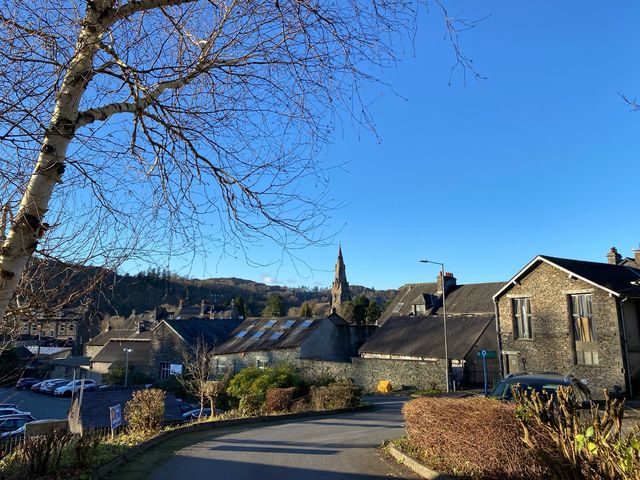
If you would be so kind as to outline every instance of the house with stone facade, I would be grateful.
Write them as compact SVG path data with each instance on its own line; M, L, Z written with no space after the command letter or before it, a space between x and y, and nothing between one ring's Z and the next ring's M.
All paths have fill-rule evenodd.
M163 320L151 330L150 343L150 354L148 359L150 367L150 373L153 377L161 380L167 378L172 374L182 372L183 353L185 349L196 346L200 339L217 352L220 347L229 339L236 328L241 324L242 320L235 318L222 318L212 319L192 318L187 320L181 319L173 319Z
M498 317L498 339L502 355L502 369L504 374L523 370L532 371L555 371L574 376L585 381L595 396L602 396L602 389L619 386L630 396L640 391L640 270L626 262L612 249L606 263L575 260L541 255L534 258L493 296Z
M348 362L353 357L358 355L358 349L376 329L375 326L350 324L335 313L325 317L304 318L300 317L266 318L248 318L231 334L230 338L216 350L216 357L219 369L237 371L249 366L263 368L281 363L298 364L302 360L308 360L330 362Z

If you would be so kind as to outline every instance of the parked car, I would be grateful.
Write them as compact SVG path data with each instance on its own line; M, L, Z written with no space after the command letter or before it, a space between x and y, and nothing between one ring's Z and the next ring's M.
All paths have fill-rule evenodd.
M35 384L41 382L41 380L33 377L26 377L18 380L16 386L17 390L25 390L29 389Z
M13 403L0 403L0 409L3 408L17 408L17 404Z
M12 415L0 417L0 439L5 440L12 437L19 436L24 434L26 424L35 420L35 418L30 415Z
M91 390L96 389L97 386L95 380L84 380L75 380L61 386L56 387L53 392L55 396L70 396L74 393L82 389L87 391Z
M41 381L35 384L30 387L30 390L34 392L40 392L40 388L43 382L44 381Z
M5 408L0 408L0 416L15 415L30 415L30 412L28 412L22 411L14 407L7 407Z
M53 395L56 388L65 385L70 382L68 381L70 380L63 379L59 380L48 383L45 387L41 387L41 392L51 395Z
M197 407L183 412L183 417L184 421L188 421L195 420L199 418L205 418L211 416L211 409L207 407L203 409L201 414L200 408L196 406ZM217 415L224 413L224 411L216 408L215 411Z
M59 381L69 382L69 380L66 380L62 378L56 378L52 379L44 380L39 384L37 391L41 393L46 393L49 385L54 382L61 382ZM34 389L35 385L32 387L32 391Z
M576 402L581 406L588 407L591 403L591 394L587 386L581 381L570 375L563 375L559 373L551 372L533 373L519 372L517 373L509 374L496 385L488 397L506 401L513 401L512 387L518 385L526 391L536 390L537 391L555 395L559 386L563 386L570 387L573 391L573 395Z

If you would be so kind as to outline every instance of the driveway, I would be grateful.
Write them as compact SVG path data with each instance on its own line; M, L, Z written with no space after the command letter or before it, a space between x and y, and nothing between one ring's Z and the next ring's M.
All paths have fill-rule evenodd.
M338 415L327 418L312 418L303 421L283 422L249 429L230 431L222 434L211 432L206 439L177 451L151 469L144 470L144 462L136 468L135 461L111 478L143 478L148 475L154 480L173 480L177 478L211 478L214 473L216 478L279 480L286 478L310 480L381 480L385 478L413 479L418 478L403 467L381 456L377 449L385 439L392 439L404 435L400 410L406 398L373 399L376 410Z

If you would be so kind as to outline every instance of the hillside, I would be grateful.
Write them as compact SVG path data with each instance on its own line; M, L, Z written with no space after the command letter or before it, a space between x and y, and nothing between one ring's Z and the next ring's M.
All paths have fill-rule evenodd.
M319 314L328 313L331 294L329 289L275 286L238 278L188 279L170 274L153 272L132 275L117 275L111 278L108 285L102 285L96 308L106 313L124 315L128 315L134 310L139 313L163 304L177 305L181 299L184 305L195 305L202 301L219 306L230 306L232 300L238 296L242 297L248 309L248 315L260 315L270 294L280 294L284 299L287 309L300 307L304 301L316 302ZM396 294L396 290L376 290L362 286L350 285L353 297L363 295L377 302L381 307Z

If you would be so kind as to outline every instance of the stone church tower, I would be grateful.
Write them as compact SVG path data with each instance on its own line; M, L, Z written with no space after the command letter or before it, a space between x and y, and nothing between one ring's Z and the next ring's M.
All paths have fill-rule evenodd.
M351 301L352 298L346 276L346 271L340 246L339 248L337 261L335 271L335 277L332 286L332 292L331 311L340 314L344 302Z

